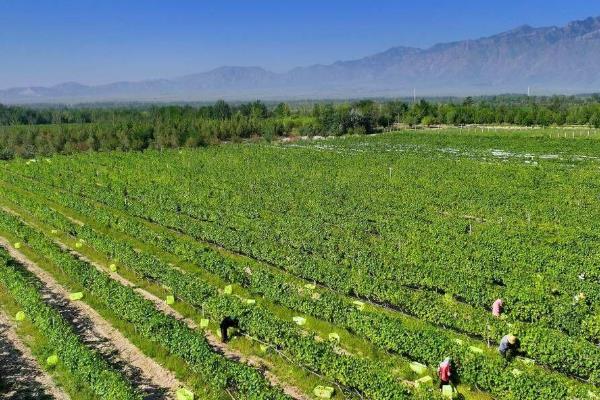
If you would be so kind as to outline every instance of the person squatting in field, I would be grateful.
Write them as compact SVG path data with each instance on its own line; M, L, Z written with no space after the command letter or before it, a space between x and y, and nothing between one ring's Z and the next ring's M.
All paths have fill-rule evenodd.
M238 320L227 316L222 320L220 324L220 328L221 338L222 342L226 343L229 339L228 334L228 329L231 328L239 328L239 324Z
M451 360L448 356L439 364L437 372L438 372L438 376L440 380L440 384L439 387L441 388L445 385L451 384L450 383L450 381L452 377L452 371Z
M500 342L498 349L499 353L505 358L510 360L512 358L517 354L520 344L518 338L512 334L508 334L503 337Z
M500 299L496 299L498 300L495 300L492 306L492 313L494 317L500 317L502 313L503 309L503 301Z

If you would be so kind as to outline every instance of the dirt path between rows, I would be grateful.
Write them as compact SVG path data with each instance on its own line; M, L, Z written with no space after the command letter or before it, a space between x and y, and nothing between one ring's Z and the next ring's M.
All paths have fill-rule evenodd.
M297 400L311 400L311 397L307 396L298 388L281 381L277 376L269 371L270 364L264 360L257 357L247 356L242 353L232 349L224 343L211 332L207 330L202 332L215 352L219 353L231 360L238 362L244 363L256 369L269 381L271 385L281 388L285 394ZM130 287L144 298L152 302L158 310L179 320L185 323L190 329L197 330L198 326L193 320L186 318L170 306L166 304L164 300L143 289L138 287L128 280L115 272L110 272L101 265L91 260L84 255L70 248L60 241L56 240L54 241L64 250L69 252L81 260L93 266L100 271L104 273L108 273L111 278L123 285Z
M177 379L174 374L161 366L155 361L144 354L90 306L80 301L73 302L68 300L69 292L62 287L52 276L10 245L4 238L0 238L0 245L6 249L10 255L45 284L42 293L45 300L56 308L71 324L84 343L98 351L116 368L123 371L128 378L144 393L146 399L155 399L174 398L176 389L183 386Z
M8 316L0 311L0 373L3 382L6 386L0 388L0 399L45 399L70 400L70 398L62 389L58 388L52 379L39 365L30 350L21 340L16 332L15 327Z

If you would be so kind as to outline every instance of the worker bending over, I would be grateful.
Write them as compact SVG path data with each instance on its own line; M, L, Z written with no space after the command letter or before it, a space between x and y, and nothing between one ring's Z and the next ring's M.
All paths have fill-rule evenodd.
M498 350L503 357L509 359L513 358L517 353L520 346L519 340L515 335L510 334L504 336L501 340L499 345Z
M500 317L502 313L503 309L503 301L500 299L496 299L492 306L492 312L493 316L498 317Z
M451 360L448 356L439 364L437 372L438 372L438 376L440 380L440 386L438 387L442 388L445 385L449 385L452 375L452 371Z
M231 328L239 328L239 324L238 320L227 316L221 321L220 326L221 339L225 344L228 340L228 329Z

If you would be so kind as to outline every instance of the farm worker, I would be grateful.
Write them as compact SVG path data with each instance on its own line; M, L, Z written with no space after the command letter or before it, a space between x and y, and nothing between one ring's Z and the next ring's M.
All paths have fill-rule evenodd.
M503 309L503 301L500 299L496 299L498 300L495 300L492 306L492 312L493 316L498 317L500 317L501 314Z
M442 386L450 384L451 374L452 376L451 360L448 356L439 364L437 372L440 380L440 386L438 387L442 388Z
M238 328L239 326L238 320L227 316L221 321L220 326L221 339L225 344L228 340L228 328Z
M513 357L517 351L520 346L519 342L516 336L510 334L504 336L501 340L499 345L498 350L502 356L509 359Z

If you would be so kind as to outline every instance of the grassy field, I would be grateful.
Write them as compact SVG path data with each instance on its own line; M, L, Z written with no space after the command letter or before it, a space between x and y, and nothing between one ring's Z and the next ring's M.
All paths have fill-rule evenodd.
M83 299L142 352L175 374L178 384L164 390L166 398L183 386L202 398L314 398L317 385L334 388L334 398L405 399L438 397L436 367L447 355L454 359L457 391L466 399L540 399L597 398L600 394L600 184L600 134L584 129L537 129L453 128L394 132L376 135L220 145L198 150L92 153L0 163L0 236L68 289L85 293ZM0 270L0 306L11 316L21 307L15 287L32 281L27 272L7 254ZM70 394L78 384L96 398L110 398L110 392L60 364L53 373ZM510 333L519 336L522 354L514 360L504 360L495 349L502 337ZM227 315L239 319L239 334L225 346L217 342L218 322ZM146 392L115 363L109 364L115 380L143 397ZM496 298L504 300L504 316L493 318L490 308ZM34 321L25 321L19 331L42 337ZM27 290L44 290L44 279ZM418 380L431 376L433 387ZM427 367L420 373L415 362ZM172 295L174 304L163 304Z

